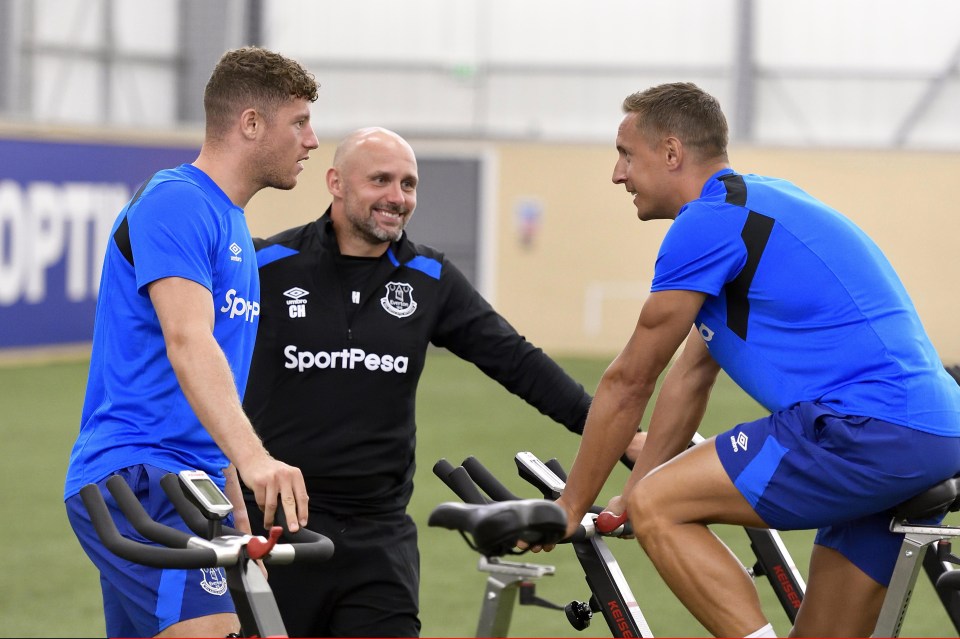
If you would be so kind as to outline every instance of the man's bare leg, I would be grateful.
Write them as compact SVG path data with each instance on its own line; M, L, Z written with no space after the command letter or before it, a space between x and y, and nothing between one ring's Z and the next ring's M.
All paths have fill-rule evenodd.
M173 624L162 631L155 637L224 637L232 633L239 633L240 625L237 615L230 613L219 613L186 620Z
M823 546L815 545L811 555L808 585L791 634L796 637L868 637L873 633L886 592L885 588L868 576L837 551Z
M723 468L712 441L690 449L657 469L640 481L627 497L628 512L637 538L661 576L677 597L708 631L716 636L743 637L767 624L754 583L738 559L707 527L706 523L725 523L761 527L767 527L731 482Z

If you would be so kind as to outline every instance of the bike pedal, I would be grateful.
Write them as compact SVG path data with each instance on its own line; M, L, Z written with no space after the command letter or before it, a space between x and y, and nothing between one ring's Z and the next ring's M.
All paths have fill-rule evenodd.
M573 628L578 631L582 631L589 627L593 614L590 604L580 601L575 600L567 604L564 608L565 613L568 620Z

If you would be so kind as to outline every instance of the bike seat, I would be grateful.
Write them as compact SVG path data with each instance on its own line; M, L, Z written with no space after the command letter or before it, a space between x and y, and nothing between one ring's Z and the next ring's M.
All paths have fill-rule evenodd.
M486 556L502 556L510 553L519 539L531 544L554 544L564 537L567 522L565 511L553 502L543 499L525 499L485 504L468 504L457 502L444 502L432 510L427 525L459 531L471 535L476 550Z
M921 519L935 516L960 509L960 475L943 481L933 486L896 506L892 510L894 517L901 519Z

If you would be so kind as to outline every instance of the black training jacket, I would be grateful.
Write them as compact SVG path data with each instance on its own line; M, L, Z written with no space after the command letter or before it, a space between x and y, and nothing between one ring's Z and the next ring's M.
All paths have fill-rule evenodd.
M591 397L550 358L520 335L487 303L462 274L440 251L408 241L406 233L372 267L357 296L345 282L344 269L328 212L317 221L255 241L261 281L261 317L243 406L272 456L302 469L313 506L336 514L368 514L404 510L411 496L414 467L416 393L429 343L449 349L573 432L582 432Z

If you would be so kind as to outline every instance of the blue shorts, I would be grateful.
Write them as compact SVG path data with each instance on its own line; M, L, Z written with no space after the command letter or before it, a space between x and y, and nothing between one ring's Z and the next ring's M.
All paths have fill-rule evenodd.
M888 585L903 536L889 532L891 508L943 480L960 474L960 438L938 436L869 417L841 415L821 404L803 402L791 408L733 428L717 436L715 443L719 458L731 480L763 520L774 530L819 529L814 543L837 550L878 583ZM917 523L939 524L943 517Z
M81 546L99 570L106 624L106 635L110 637L152 637L178 621L212 614L236 612L228 590L224 568L183 570L154 568L132 563L113 554L100 543L80 496L78 493L66 500L68 517ZM153 519L192 534L176 512L158 481L168 472L149 465L139 465L126 468L116 473L125 479ZM105 479L98 484L120 532L124 537L153 544L138 534L122 515L105 485Z

